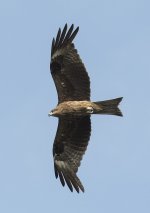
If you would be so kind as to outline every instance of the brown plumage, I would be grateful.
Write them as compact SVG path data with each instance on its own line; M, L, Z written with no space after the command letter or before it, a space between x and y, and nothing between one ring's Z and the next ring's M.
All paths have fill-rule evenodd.
M91 127L90 114L106 114L122 116L122 114L118 107L119 103L121 102L122 98L118 98L110 100L105 101L93 102L90 101L90 81L86 69L79 56L72 42L78 32L79 28L78 26L74 31L74 27L72 24L67 32L67 23L61 33L60 27L59 29L56 38L52 40L51 53L51 60L50 67L52 76L57 90L58 96L58 104L56 108L52 110L49 114L50 116L54 116L59 118L58 128L57 131L53 147L54 164L55 174L56 178L59 177L63 187L66 183L71 191L73 191L73 187L78 193L80 190L84 192L84 187L79 179L76 174L81 161L82 157L86 150L90 136L91 131Z
M90 136L91 129L91 125L90 116L80 117L66 117L68 116L61 118L60 116L59 121L58 128L53 148L54 161L55 175L57 179L58 175L63 186L65 185L65 180L67 184L71 191L73 191L73 187L75 188L78 193L80 188L84 192L84 188L78 177L77 178L76 173L78 170L79 165L80 167L80 162L82 159L83 154L84 154L87 147Z
M87 73L83 63L82 62L72 42L73 39L76 35L79 29L79 26L74 32L73 30L73 26L72 24L70 28L67 33L67 24L66 24L62 32L62 34L60 29L59 29L55 42L54 38L52 43L51 58L51 65L50 63L51 73L54 80L58 95L58 102L60 103L66 101L73 101L90 100L90 81Z

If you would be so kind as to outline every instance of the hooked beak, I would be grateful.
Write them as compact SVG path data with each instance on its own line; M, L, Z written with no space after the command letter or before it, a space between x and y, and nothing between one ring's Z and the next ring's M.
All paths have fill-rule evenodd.
M53 115L53 112L49 112L48 115L49 117Z

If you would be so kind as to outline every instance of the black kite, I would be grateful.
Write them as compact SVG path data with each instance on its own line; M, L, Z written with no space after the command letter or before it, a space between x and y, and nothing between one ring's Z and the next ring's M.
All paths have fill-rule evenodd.
M67 32L67 23L61 33L60 27L57 34L56 39L53 38L51 49L51 60L50 67L52 76L57 90L58 96L58 104L56 108L49 113L49 116L53 116L58 117L59 120L58 127L53 147L54 166L56 179L59 176L61 182L64 187L66 182L70 190L73 191L73 186L78 193L80 190L84 192L84 187L79 179L76 174L84 153L85 153L88 143L90 137L91 129L91 123L90 118L91 114L106 114L122 116L122 114L118 107L119 103L121 102L122 98L118 98L110 100L105 101L93 102L90 101L90 81L85 67L81 60L79 55L72 42L78 32L79 26L73 31L74 26L72 24Z

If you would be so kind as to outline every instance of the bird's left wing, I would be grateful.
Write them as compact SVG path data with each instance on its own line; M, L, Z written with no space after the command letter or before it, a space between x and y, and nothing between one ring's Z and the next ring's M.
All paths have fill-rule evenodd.
M84 193L84 188L81 182L77 176L76 174L80 165L80 163L82 159L82 157L86 150L90 136L91 130L91 125L90 116L87 116L83 117L67 117L59 118L59 122L57 131L53 147L54 165L56 179L59 176L61 182L63 186L64 186L66 182L68 186L71 191L73 191L73 186L78 193L81 189Z

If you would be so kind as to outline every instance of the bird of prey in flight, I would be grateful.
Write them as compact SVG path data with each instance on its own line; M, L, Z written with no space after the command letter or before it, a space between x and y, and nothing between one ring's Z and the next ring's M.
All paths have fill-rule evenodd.
M84 192L84 188L80 180L77 176L78 167L79 167L83 156L87 148L88 142L90 138L91 128L91 123L90 116L93 114L106 114L113 115L122 116L122 114L118 107L118 106L122 99L122 97L110 100L94 102L90 101L90 80L88 74L84 65L73 43L73 41L79 30L78 26L74 31L74 27L73 23L67 31L67 23L62 30L59 28L56 38L52 40L50 70L57 90L58 96L58 104L55 109L49 112L49 116L53 116L58 117L58 126L56 135L53 146L53 152L54 164L55 176L60 179L62 185L64 186L66 183L72 192L74 188L78 193L80 190Z

